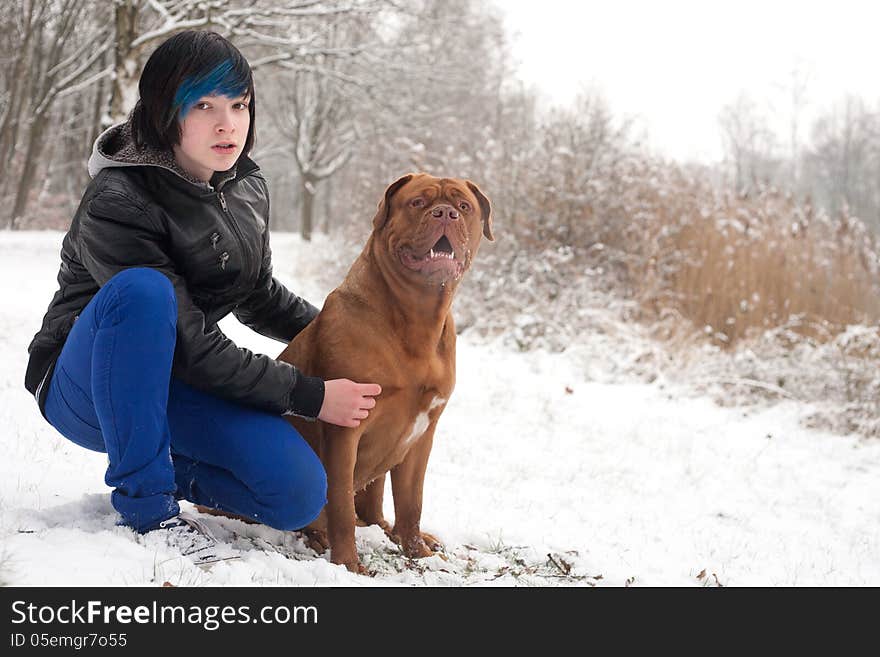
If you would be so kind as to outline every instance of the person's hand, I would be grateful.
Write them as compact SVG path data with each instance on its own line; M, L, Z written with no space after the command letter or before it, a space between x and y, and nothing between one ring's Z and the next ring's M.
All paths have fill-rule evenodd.
M325 422L345 427L357 427L363 419L367 418L370 410L375 406L376 400L372 397L381 393L381 387L377 384L360 384L347 379L325 380L324 400L317 418Z

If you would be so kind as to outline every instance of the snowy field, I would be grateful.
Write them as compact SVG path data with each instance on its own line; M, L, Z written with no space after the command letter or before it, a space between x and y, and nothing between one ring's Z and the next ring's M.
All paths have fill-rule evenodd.
M408 562L377 528L357 528L357 549L373 576L355 576L305 547L300 535L208 516L205 520L241 558L214 564L208 571L195 566L155 540L138 540L131 531L118 526L103 479L105 456L78 448L61 437L43 420L23 385L26 349L54 292L61 233L0 233L0 277L4 310L0 327L0 583L43 586L259 585L608 586L880 585L880 442L802 429L799 422L811 407L790 401L762 410L719 407L707 398L690 397L659 379L648 385L618 376L600 377L577 349L561 354L519 353L459 336L457 388L439 424L427 476L422 528L443 540L446 553L416 562ZM272 236L277 277L318 306L330 288L317 284L320 263L313 254L333 247L320 239L306 249L295 235ZM276 356L283 346L250 333L230 318L221 325L238 343ZM386 517L393 518L390 490L386 496ZM623 339L614 349L628 349Z

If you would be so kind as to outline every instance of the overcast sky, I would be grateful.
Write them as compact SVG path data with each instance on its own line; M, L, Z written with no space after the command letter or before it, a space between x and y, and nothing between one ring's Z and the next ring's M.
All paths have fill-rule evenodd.
M506 14L506 23L512 38L514 58L520 62L520 78L539 87L550 102L569 103L580 88L591 85L601 90L617 115L639 115L651 138L651 146L666 156L710 161L722 155L717 117L721 108L743 90L761 102L780 127L787 126L791 107L790 92L785 91L795 67L809 74L807 90L809 103L803 116L827 107L848 92L862 96L875 108L880 100L880 3L876 0L793 1L779 0L696 1L692 0L584 0L493 0Z

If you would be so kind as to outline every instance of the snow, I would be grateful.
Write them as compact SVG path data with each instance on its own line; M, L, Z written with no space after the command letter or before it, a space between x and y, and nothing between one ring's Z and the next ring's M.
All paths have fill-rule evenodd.
M802 421L814 408L794 399L763 407L721 407L708 396L697 396L659 376L650 384L597 365L625 362L629 333L587 335L563 353L513 351L500 339L486 343L464 333L459 337L456 387L439 422L426 480L422 528L444 542L445 553L415 562L406 561L378 527L357 528L358 552L373 576L354 575L307 548L300 535L224 518L200 516L241 557L200 570L154 537L138 541L132 531L118 526L103 479L106 457L68 443L43 420L23 385L26 350L54 291L61 237L57 232L0 232L0 272L5 310L0 319L0 451L0 582L16 585L87 586L174 585L531 586L879 585L880 577L880 513L876 505L880 467L880 442L803 428ZM272 243L277 277L317 305L333 285L318 275L331 244L322 237L307 247L294 235L274 234ZM229 317L222 328L240 344L276 355L283 346L255 335ZM387 519L394 518L390 487L385 500ZM586 356L599 350L612 353L596 362Z

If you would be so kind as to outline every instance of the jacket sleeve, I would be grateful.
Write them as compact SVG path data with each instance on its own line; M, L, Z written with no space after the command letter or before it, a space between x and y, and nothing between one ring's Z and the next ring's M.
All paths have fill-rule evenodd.
M261 271L258 281L252 293L233 312L238 320L264 336L288 343L312 321L319 312L317 308L304 299L292 293L272 275L271 249L269 243L268 223L264 233Z
M81 261L100 287L117 273L129 267L148 267L162 272L172 282L178 306L177 337L172 371L174 376L191 386L214 395L276 413L291 413L312 419L317 416L323 403L324 385L320 378L304 376L295 366L237 346L214 326L207 326L204 314L194 303L181 276L163 247L165 232L161 220L123 190L103 187L90 199L87 211L81 215L77 243Z

